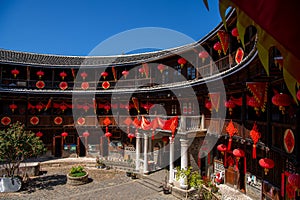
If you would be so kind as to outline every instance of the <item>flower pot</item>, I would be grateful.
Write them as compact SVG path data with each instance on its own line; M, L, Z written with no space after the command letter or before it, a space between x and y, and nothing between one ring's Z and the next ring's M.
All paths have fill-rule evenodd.
M0 192L15 192L20 190L22 185L22 183L20 179L16 177L2 177L0 181Z
M75 186L84 184L88 183L88 172L85 172L87 173L83 176L79 177L73 177L69 175L71 174L67 174L67 184Z
M131 177L132 176L132 172L126 172L126 176L129 177Z

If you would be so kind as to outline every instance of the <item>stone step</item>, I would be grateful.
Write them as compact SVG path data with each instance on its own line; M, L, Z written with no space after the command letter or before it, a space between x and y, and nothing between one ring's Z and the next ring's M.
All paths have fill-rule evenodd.
M158 183L157 182L150 179L145 178L141 178L143 179L138 180L139 183L144 186L153 190L157 192L161 192L162 190L162 184Z

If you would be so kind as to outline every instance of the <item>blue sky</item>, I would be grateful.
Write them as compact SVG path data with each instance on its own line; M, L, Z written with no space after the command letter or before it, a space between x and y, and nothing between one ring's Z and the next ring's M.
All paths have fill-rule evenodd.
M208 11L201 0L191 0L187 1L179 0L170 1L164 0L109 0L105 1L99 0L1 0L0 15L0 48L14 50L39 53L66 55L86 55L101 42L110 37L121 32L136 28L147 27L156 27L165 28L177 31L187 35L195 40L199 40L217 25L221 22L218 10L218 0L213 0L209 2L210 10Z

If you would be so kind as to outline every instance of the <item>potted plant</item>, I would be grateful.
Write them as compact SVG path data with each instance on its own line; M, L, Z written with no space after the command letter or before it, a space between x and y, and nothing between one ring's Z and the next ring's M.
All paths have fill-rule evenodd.
M83 166L79 166L81 165L77 166L73 166L70 171L67 175L67 184L74 185L80 185L84 184L88 182L88 172L84 170Z
M162 186L164 195L165 194L170 194L171 192L171 187L168 185L167 180L167 175L166 173L163 185ZM167 174L167 171L166 172Z
M200 174L196 171L192 171L192 167L188 167L187 169L182 169L179 167L177 167L176 170L177 170L176 174L176 178L177 182L180 178L184 178L186 182L185 184L189 187L187 188L192 188L199 189L199 187L201 187L203 183L203 179L202 181Z
M211 192L213 193L217 193L219 189L216 184L212 184L211 187Z
M6 173L4 177L1 178L0 185L0 192L14 192L19 191L21 187L22 181L20 177L18 177L20 170L20 166L21 162L23 162L27 159L33 157L43 154L46 150L43 144L42 140L31 131L25 130L25 126L19 122L15 122L17 123L12 124L5 130L0 130L0 162L2 162Z

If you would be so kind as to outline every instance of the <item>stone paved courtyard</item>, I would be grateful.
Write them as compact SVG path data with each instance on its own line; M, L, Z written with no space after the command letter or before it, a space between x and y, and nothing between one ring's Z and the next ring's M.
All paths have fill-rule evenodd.
M14 193L0 193L0 199L15 200L19 199L32 200L38 199L42 200L57 199L75 199L79 200L83 199L118 200L120 199L125 200L174 200L178 199L170 194L166 195L143 184L144 179L132 179L126 176L126 172L114 169L107 170L103 169L98 169L94 168L95 158L69 158L67 159L62 159L46 161L42 162L40 170L42 175L36 177L32 177L28 184L23 187L21 191ZM81 165L85 166L85 170L89 172L89 183L79 186L71 186L65 183L67 182L66 175L73 165ZM226 185L223 184L219 186L222 194L222 199L231 200L252 200L242 193ZM149 175L153 179L163 182L165 171L160 172Z
M126 176L125 172L113 170L104 170L86 167L86 170L89 172L90 182L87 184L79 186L71 186L66 184L66 175L70 168L68 165L64 167L45 167L41 169L44 174L38 177L32 178L30 182L22 191L15 193L0 193L0 199L66 199L90 199L113 200L124 199L122 200L141 199L154 199L171 200L176 198L171 195L166 195L154 191L140 184L141 179L132 179Z

